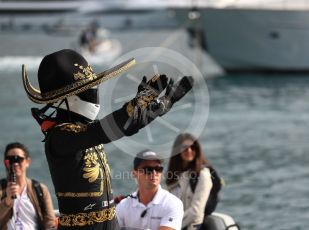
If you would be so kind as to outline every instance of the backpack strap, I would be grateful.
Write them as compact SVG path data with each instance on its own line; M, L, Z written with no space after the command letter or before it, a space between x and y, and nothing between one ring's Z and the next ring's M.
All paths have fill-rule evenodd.
M207 168L209 168L211 176L212 182L213 182L213 186L216 192L218 192L222 187L223 186L225 185L224 179L223 178L219 176L218 172L211 166L207 166Z
M45 205L44 201L42 188L39 182L33 179L32 180L32 186L37 196L39 203L40 208L43 215L46 212Z
M44 203L42 187L41 187L39 182L33 179L32 180L32 186L37 196L39 203L40 208L43 213L46 211L45 208L45 203ZM6 194L7 180L5 179L1 179L0 182L1 187L0 194L0 198L2 199Z

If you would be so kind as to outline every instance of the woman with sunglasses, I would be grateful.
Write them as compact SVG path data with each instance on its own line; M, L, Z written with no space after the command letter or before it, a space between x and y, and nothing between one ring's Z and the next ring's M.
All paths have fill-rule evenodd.
M204 210L213 184L212 183L210 171L206 166L208 162L203 156L200 143L194 136L188 133L184 133L177 136L174 142L168 167L166 179L166 183L169 191L181 199L184 206L184 216L182 222L182 229L189 230L195 230L200 229L204 218ZM195 180L197 183L193 192L190 185Z
M7 178L1 180L0 187L0 196L1 200L0 205L0 230L13 229L19 230L45 229L52 229L55 225L55 217L51 197L47 187L44 185L28 178L26 172L31 162L28 150L22 143L11 143L6 146L4 154L4 162L7 173ZM42 198L38 197L37 190L34 186L35 184L41 188L40 191Z

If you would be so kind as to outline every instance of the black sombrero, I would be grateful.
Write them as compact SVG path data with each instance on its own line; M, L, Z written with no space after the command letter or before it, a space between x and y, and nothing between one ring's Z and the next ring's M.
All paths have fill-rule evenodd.
M39 90L33 87L29 81L25 65L22 66L22 77L25 90L29 98L36 103L45 104L54 103L70 96L78 94L122 73L135 64L135 59L133 58L126 61L101 73L97 74L94 73L92 68L84 58L78 53L73 50L65 49L45 56L41 62L39 67L38 74Z

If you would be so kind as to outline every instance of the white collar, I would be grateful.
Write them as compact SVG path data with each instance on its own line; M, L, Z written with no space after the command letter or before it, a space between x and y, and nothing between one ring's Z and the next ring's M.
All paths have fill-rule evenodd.
M162 195L161 195L163 190L160 184L158 187L158 189L155 195L151 201L149 202L147 206L150 205L154 204L154 205L162 203L161 202ZM143 203L139 202L138 195L137 197L138 191L137 189L132 195L137 198L133 200L133 202L132 206L135 207L141 206L145 207L145 205Z

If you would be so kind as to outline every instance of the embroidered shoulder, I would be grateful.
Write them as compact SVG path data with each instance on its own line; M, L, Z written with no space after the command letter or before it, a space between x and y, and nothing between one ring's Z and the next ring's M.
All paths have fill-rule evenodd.
M60 130L65 131L77 133L86 131L87 130L87 126L82 124L75 124L70 123L66 123L56 126L60 128Z

